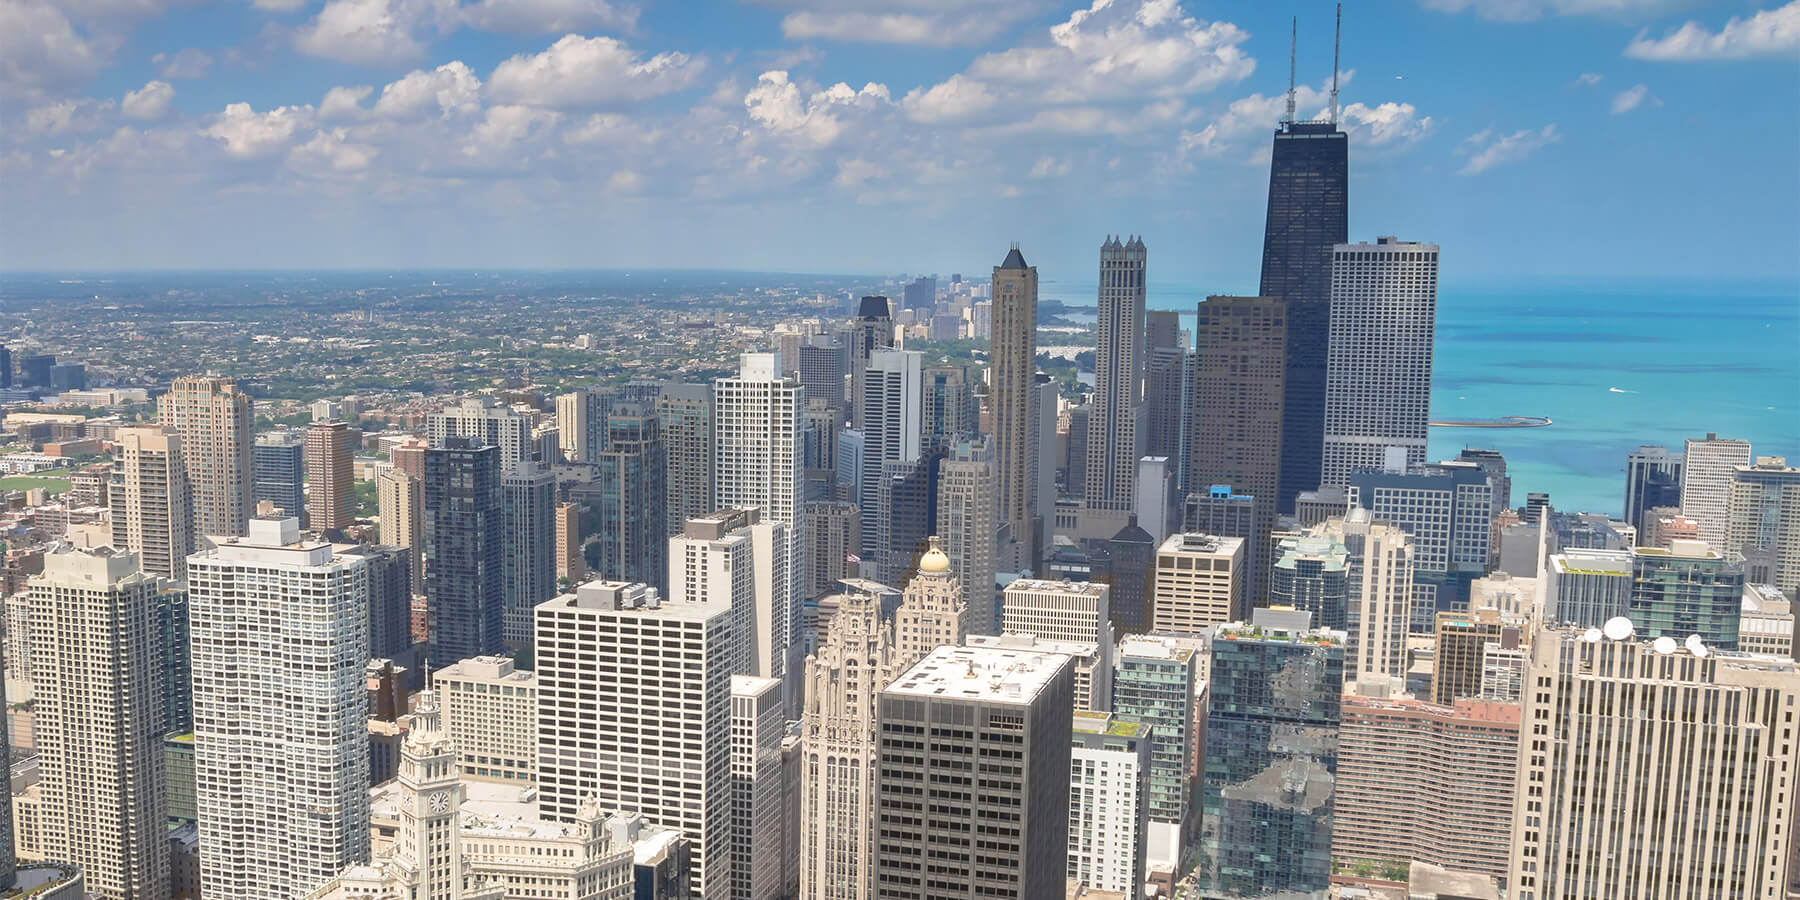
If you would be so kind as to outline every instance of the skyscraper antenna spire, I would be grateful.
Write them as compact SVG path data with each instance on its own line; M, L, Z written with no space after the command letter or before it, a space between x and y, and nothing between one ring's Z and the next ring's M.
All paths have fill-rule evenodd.
M1339 87L1338 79L1339 63L1339 53L1341 46L1341 36L1342 2L1336 5L1336 29L1334 35L1334 50L1332 84L1329 107L1329 121L1334 126L1338 123L1339 113L1338 97Z
M1294 123L1296 116L1295 65L1297 41L1297 15L1291 21L1290 54L1290 83L1286 100L1286 113L1283 121L1289 124Z

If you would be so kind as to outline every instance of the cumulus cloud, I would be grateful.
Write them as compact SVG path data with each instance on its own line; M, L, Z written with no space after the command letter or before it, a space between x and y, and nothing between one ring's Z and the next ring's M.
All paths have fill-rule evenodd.
M62 100L32 108L26 113L26 131L32 135L53 136L69 133L82 133L92 131L100 127L113 111L115 104L111 101L98 101L83 98Z
M1260 145L1285 114L1286 94L1267 96L1258 93L1231 102L1223 113L1198 130L1183 131L1178 137L1178 148L1184 152L1214 157L1243 151L1254 137ZM1360 102L1340 106L1339 127L1356 136L1356 144L1363 147L1402 146L1417 142L1432 133L1435 124L1430 116L1421 116L1413 103L1385 101L1373 106ZM1296 87L1296 117L1303 119L1326 119L1329 114L1328 78L1318 86L1302 85ZM1347 87L1355 77L1354 69L1339 73L1340 88Z
M1505 135L1495 135L1492 129L1485 129L1466 138L1456 152L1469 157L1458 173L1462 175L1476 175L1496 166L1522 161L1537 150L1562 139L1553 122L1537 130L1521 130Z
M489 89L496 98L512 103L561 108L578 108L646 99L686 88L694 84L704 68L704 60L678 52L660 53L646 59L619 40L608 37L588 38L569 33L538 55L517 55L502 62L489 77Z
M973 0L969 2L950 2L946 0L765 0L766 4L791 9L780 22L784 36L794 40L817 39L851 42L946 46L982 44L1033 13L1041 4L1032 0Z
M1029 177L1036 179L1065 176L1071 173L1073 166L1069 159L1059 159L1048 155L1039 158L1029 171Z
M605 0L480 0L462 9L462 21L472 27L488 31L511 33L538 34L581 31L597 27L628 29L634 28L638 15L637 7L616 5Z
M252 4L255 8L277 12L290 12L300 9L306 5L307 0L253 0Z
M1340 118L1341 128L1357 137L1358 144L1366 146L1380 146L1415 142L1432 133L1433 123L1431 116L1418 116L1414 104L1388 101L1373 107L1360 103L1353 103L1342 108Z
M155 54L150 61L158 67L159 74L165 79L197 79L205 76L214 61L213 57L205 51L195 48L186 48L172 55L161 53Z
M1479 17L1490 21L1513 22L1533 21L1549 16L1589 15L1616 18L1633 18L1656 14L1674 6L1681 0L1422 0L1422 6L1452 14L1470 10Z
M139 90L126 92L120 106L120 111L127 117L142 120L152 120L159 119L167 115L175 93L173 86L166 82L158 80L152 80Z
M1611 113L1617 115L1632 111L1644 103L1646 99L1651 99L1646 85L1640 83L1615 95L1611 102Z
M488 156L506 149L516 143L531 137L540 136L557 122L562 115L558 112L520 105L501 105L487 109L482 120L472 131L463 151L468 156Z
M386 86L372 109L376 115L388 118L410 118L429 113L436 113L446 116L476 111L480 108L480 81L469 67L460 61L453 61L430 71L415 70Z
M938 123L965 120L987 111L997 103L997 98L986 85L957 73L945 81L928 88L915 88L904 96L902 104L908 116L917 122Z
M300 127L312 118L312 106L282 106L263 113L256 113L248 103L231 103L200 133L221 141L227 154L241 158L253 158L267 155L285 146Z
M1589 87L1597 85L1603 80L1604 76L1598 73L1585 72L1578 75L1571 85L1589 86Z
M297 172L318 177L351 175L366 170L379 152L375 147L347 140L347 131L342 128L318 131L311 140L292 149L288 157L288 165Z
M10 93L28 96L37 96L79 83L94 74L105 63L109 48L102 42L79 30L66 14L55 5L41 0L0 0L0 96Z
M841 82L805 96L799 86L790 80L787 71L773 70L761 74L756 85L745 95L744 103L750 117L770 131L816 146L832 144L842 133L841 114L860 110L865 111L890 104L891 97L885 85L871 82L858 91Z
M1733 16L1717 33L1692 19L1659 39L1650 38L1647 31L1641 32L1624 50L1626 56L1642 60L1663 61L1735 60L1762 57L1791 57L1800 51L1800 0L1793 0L1782 7L1760 11L1746 19Z
M294 34L294 46L303 53L352 64L380 66L411 62L423 57L429 35L447 31L456 24L456 0L329 0L314 19Z
M1049 45L1021 47L984 55L972 63L967 74L974 79L1010 85L1051 102L1070 103L1144 96L1174 96L1209 91L1224 83L1239 81L1253 72L1256 62L1240 48L1250 35L1230 22L1207 22L1188 16L1174 0L1095 0L1090 8L1073 11L1068 20L1049 29Z
M337 86L329 89L318 107L317 114L320 121L328 121L360 117L369 111L360 106L361 102L373 93L373 86Z

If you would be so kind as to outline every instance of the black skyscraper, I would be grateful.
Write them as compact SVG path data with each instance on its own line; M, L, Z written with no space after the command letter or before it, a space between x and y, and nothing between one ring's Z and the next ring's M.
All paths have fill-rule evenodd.
M8 389L13 387L13 368L10 348L0 346L0 389Z
M1317 487L1321 470L1325 381L1328 342L1332 245L1347 242L1347 135L1331 122L1284 122L1274 137L1259 295L1287 300L1288 334L1281 458L1277 501L1279 512L1292 512L1297 493Z
M423 506L426 567L423 589L427 597L430 660L448 662L500 651L503 638L505 524L502 503L499 447L477 445L468 438L449 437L444 446L426 451Z

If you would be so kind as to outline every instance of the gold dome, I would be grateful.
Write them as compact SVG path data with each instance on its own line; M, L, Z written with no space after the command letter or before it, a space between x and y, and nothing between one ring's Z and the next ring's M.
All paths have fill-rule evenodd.
M922 556L919 563L918 570L921 574L931 574L938 575L950 573L951 563L947 555L939 548L937 538L934 536L929 539L929 548Z

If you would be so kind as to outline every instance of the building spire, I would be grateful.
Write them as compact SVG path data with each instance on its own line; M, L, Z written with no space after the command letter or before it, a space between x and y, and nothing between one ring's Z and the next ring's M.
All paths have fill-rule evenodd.
M1339 105L1338 101L1339 87L1339 53L1341 46L1341 36L1342 2L1336 6L1336 29L1334 35L1334 49L1332 83L1329 105L1329 122L1334 126L1338 123L1339 115Z
M1297 45L1297 15L1291 19L1290 50L1290 82L1286 97L1286 112L1282 122L1291 124L1295 121L1296 115L1295 65Z

